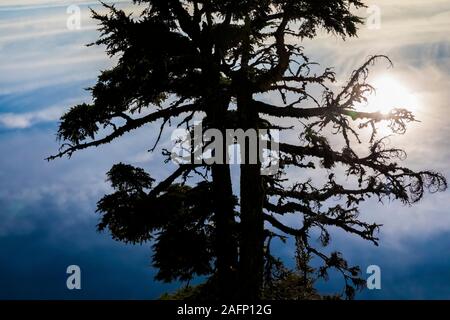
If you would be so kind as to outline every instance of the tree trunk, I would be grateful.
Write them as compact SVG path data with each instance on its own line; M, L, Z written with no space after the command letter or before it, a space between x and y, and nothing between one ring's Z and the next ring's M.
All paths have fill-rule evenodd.
M241 177L240 181L241 187L241 192L240 196L241 202L241 227L240 250L240 281L242 298L248 299L253 301L260 299L262 284L264 260L263 254L264 238L264 224L262 212L263 200L263 191L259 165L242 164L241 167Z
M241 288L240 292L241 298L253 301L258 300L261 296L261 291L263 283L264 257L264 231L263 208L264 191L261 173L261 164L258 156L257 164L249 164L250 152L255 152L255 147L247 143L241 147L240 198L240 217L241 221L240 238L240 284ZM246 130L251 129L258 130L259 115L251 106L252 96L250 90L246 90L244 85L243 95L238 98L238 111L240 118L242 128ZM245 160L242 153L245 152Z
M232 190L230 169L228 164L220 165L216 164L212 166L213 192L215 212L214 220L216 227L215 241L217 278L218 286L218 299L230 299L234 298L236 294L237 276L237 268L238 258L236 232L236 223L234 215L234 202Z
M238 243L236 227L235 211L236 201L233 193L230 169L230 165L222 158L222 164L215 164L211 165L214 211L215 235L214 246L216 259L215 263L216 271L215 277L217 292L213 293L221 300L229 300L236 297L237 285L238 253ZM218 89L217 93L212 96L208 97L208 105L214 107L207 111L206 123L208 128L212 128L220 130L225 138L226 124L225 120L229 102L229 98L221 96ZM216 72L211 78L211 83L219 82ZM225 146L224 144L222 154L225 155Z

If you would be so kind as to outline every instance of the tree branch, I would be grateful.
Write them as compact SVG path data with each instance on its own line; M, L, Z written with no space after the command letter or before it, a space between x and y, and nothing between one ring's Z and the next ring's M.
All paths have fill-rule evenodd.
M126 124L114 131L109 135L101 139L85 143L73 145L69 145L66 149L62 150L57 154L46 158L47 161L53 160L62 157L66 155L69 157L75 152L81 150L91 147L97 147L104 144L108 143L117 138L130 131L138 128L144 125L155 121L161 119L165 119L177 116L185 112L200 111L198 104L190 104L174 108L170 108L157 111L141 118L137 119L128 120ZM62 147L67 146L65 143Z

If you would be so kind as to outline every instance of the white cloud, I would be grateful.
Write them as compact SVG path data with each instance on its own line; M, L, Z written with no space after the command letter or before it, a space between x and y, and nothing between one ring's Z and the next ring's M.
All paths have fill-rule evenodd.
M34 112L22 113L0 113L0 125L7 128L12 129L21 129L28 128L36 124L54 121L58 119L61 116L63 108L59 107L52 107L45 109Z
M76 82L94 80L99 73L99 70L109 68L115 61L108 59L103 47L85 47L89 43L95 41L98 37L96 22L92 20L87 6L82 6L82 19L81 30L69 30L66 26L66 20L68 16L64 8L54 8L47 10L27 10L18 12L12 15L1 11L1 8L11 4L20 5L35 3L31 1L7 2L2 1L0 5L0 14L2 18L0 24L0 58L2 62L0 66L0 95L12 95L51 86ZM124 1L120 1L122 9L128 12L133 8ZM55 4L64 2L58 1L43 1L36 4L50 3ZM77 1L82 4L99 2ZM104 10L99 7L100 13Z
M450 34L446 31L450 29L450 2L443 0L422 1L408 0L401 1L380 0L376 1L370 1L366 3L381 6L381 28L377 30L369 30L366 25L360 26L357 38L350 38L343 41L332 35L320 34L318 38L308 40L303 43L307 53L315 60L326 65L335 66L338 72L348 73L361 63L363 59L371 55L380 54L387 54L394 59L394 64L401 65L407 58L409 63L414 58L422 63L435 58L440 54L449 57L450 49ZM368 16L364 10L360 14L363 18Z
M97 5L100 1L84 0L32 0L34 1L26 0L3 0L0 6L0 11L10 11L27 10L31 10L47 8L62 7L69 6L74 4L79 5ZM103 3L130 3L132 0L104 0Z

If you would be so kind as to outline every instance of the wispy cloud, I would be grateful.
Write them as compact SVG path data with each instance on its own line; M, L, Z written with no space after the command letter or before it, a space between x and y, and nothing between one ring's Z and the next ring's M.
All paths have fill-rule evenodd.
M48 8L67 7L71 5L95 5L99 4L99 1L85 0L32 0L34 1L26 0L3 0L0 6L0 11L9 11L30 10L43 9ZM129 3L133 0L103 0L103 2L108 4L121 3Z
M63 83L74 83L83 80L95 79L101 69L106 69L114 62L106 56L103 47L86 47L87 44L93 42L98 37L97 22L92 19L87 6L83 6L81 12L81 30L71 30L66 27L68 15L63 5L70 2L64 1L43 1L39 2L29 1L9 1L0 3L0 9L12 4L25 5L35 3L39 5L51 4L57 6L46 10L31 10L19 11L12 14L0 11L0 62L0 96L11 95L57 85ZM101 13L104 9L99 6L99 2L93 1L78 1L79 4L91 4ZM125 12L132 10L127 1L116 1Z
M61 116L62 112L62 107L54 107L34 112L24 113L6 113L0 114L0 125L6 128L13 129L21 129L28 128L32 126L40 123L51 122L57 120Z

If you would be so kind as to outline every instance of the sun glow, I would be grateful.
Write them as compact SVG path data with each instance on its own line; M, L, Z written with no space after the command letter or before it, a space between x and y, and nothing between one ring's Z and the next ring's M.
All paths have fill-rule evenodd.
M368 98L367 102L357 108L362 111L373 112L379 112L387 114L392 110L398 108L406 109L414 113L414 112L418 110L419 102L417 95L415 94L399 80L389 75L384 75L377 78L371 83L375 90Z

